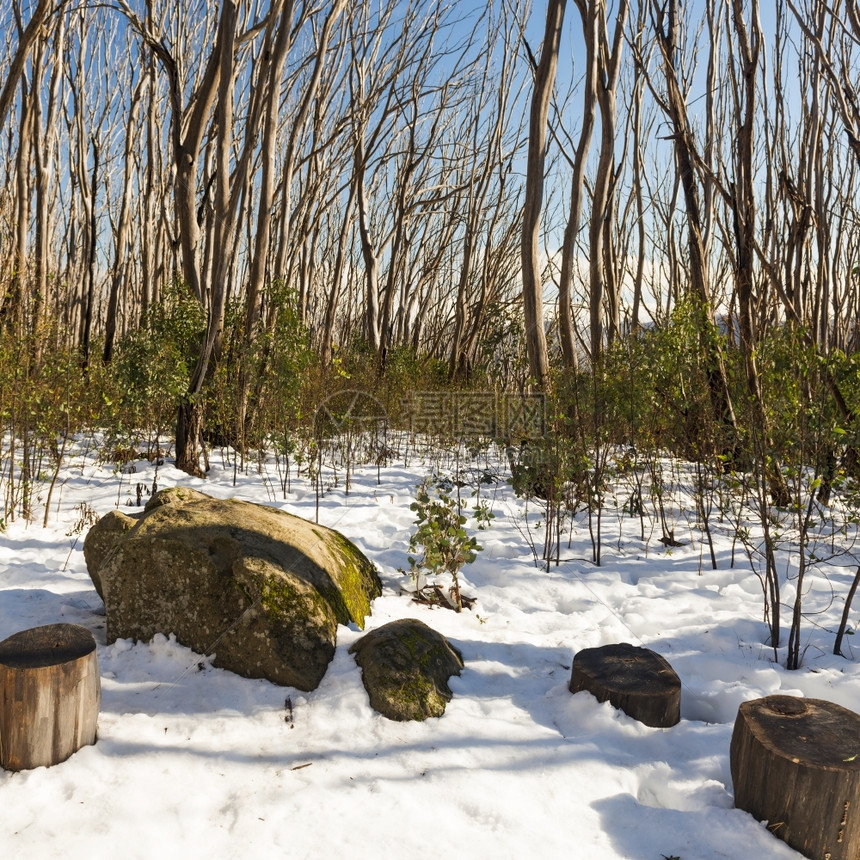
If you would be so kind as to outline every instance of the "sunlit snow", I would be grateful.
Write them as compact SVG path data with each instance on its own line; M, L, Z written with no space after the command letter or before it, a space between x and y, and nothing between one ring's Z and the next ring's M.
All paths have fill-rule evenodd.
M372 710L349 648L362 631L340 627L336 655L319 689L309 693L235 676L161 634L148 643L105 642L104 609L87 575L78 525L86 511L133 510L138 482L151 489L156 467L144 459L122 474L90 455L69 461L54 493L48 528L14 521L0 536L0 640L24 628L63 621L84 625L96 635L103 693L98 742L56 767L0 775L3 858L331 858L630 858L634 860L798 857L749 815L733 808L728 746L739 703L776 692L825 698L860 712L860 649L847 647L848 659L832 656L833 636L852 571L831 574L837 598L803 630L803 668L790 673L768 645L759 582L740 552L731 568L731 535L718 533L716 572L693 527L684 531L684 546L668 551L655 540L641 542L638 522L619 514L607 520L601 567L593 566L586 516L580 512L562 546L560 566L538 570L526 536L540 540L540 509L517 498L504 481L480 486L496 517L477 562L463 570L463 592L478 599L473 610L459 614L410 602L406 555L414 515L409 509L414 487L432 467L418 458L355 471L348 494L328 476L318 518L353 539L377 565L384 585L367 627L416 616L445 635L463 654L466 669L450 683L455 695L443 717L422 723L392 723ZM647 646L665 656L682 678L682 721L671 729L650 729L587 694L567 691L572 657L581 648L622 641ZM315 517L315 486L294 474L285 500L272 462L234 477L233 466L214 452L208 480L193 480L164 463L157 470L158 487L184 483L219 497L235 496Z

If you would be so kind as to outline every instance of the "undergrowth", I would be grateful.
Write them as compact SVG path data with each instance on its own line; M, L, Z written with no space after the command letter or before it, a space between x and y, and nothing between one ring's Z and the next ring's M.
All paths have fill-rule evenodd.
M809 620L802 603L811 577L825 576L835 563L854 564L860 478L860 356L836 351L821 355L801 329L771 327L756 349L761 391L760 402L751 397L740 352L732 336L705 321L692 302L679 301L665 325L626 333L607 346L598 363L556 373L545 399L545 422L539 435L523 435L501 415L504 395L529 392L518 351L502 361L503 343L483 343L468 374L450 381L448 362L402 345L378 355L357 337L336 346L331 362L322 365L291 289L275 284L267 294L261 334L248 340L241 306L230 306L223 340L202 394L205 453L240 471L258 468L274 453L278 475L269 492L287 494L293 470L315 481L318 493L327 492L326 481L350 480L350 459L365 458L380 470L394 456L385 438L372 446L344 446L346 461L326 475L318 418L320 406L341 394L348 405L357 394L376 405L387 430L404 432L411 440L397 456L441 460L439 452L494 442L505 452L510 479L540 520L540 531L528 530L537 563L548 569L562 558L566 535L579 523L589 530L592 564L602 565L613 522L632 517L646 546L658 542L668 551L699 535L704 565L718 566L713 536L721 530L732 536L734 562L743 557L761 580L764 616L777 649L787 616L792 667L802 662L801 626ZM205 320L199 306L177 282L151 306L139 325L118 338L111 363L84 362L53 326L21 338L7 327L0 330L0 528L17 519L47 521L57 501L57 480L68 454L99 434L99 456L119 470L139 458L170 458L176 411L186 393ZM430 554L423 563L453 576L477 550L463 535L452 562ZM479 430L460 414L470 392L491 411ZM456 538L462 526L460 500L439 496L432 503L447 509ZM417 429L409 405L419 395L436 405ZM424 488L424 530L445 511L432 509L429 486ZM721 407L714 383L717 364L725 384ZM677 506L680 485L689 486L688 509Z

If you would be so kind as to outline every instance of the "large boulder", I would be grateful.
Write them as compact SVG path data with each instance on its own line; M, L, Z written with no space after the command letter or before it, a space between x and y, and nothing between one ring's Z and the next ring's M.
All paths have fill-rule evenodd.
M362 679L369 696L371 707L389 719L401 721L413 720L418 721L441 716L452 696L448 681L452 675L459 675L464 664L461 655L441 634L417 619L403 619L386 624L370 632L351 646L350 650L362 671Z
M92 542L87 567L105 602L108 644L121 637L147 641L157 633L175 634L177 641L202 654L215 653L214 664L247 677L262 678L310 691L319 684L334 654L337 624L355 623L362 629L373 598L381 594L381 584L372 563L348 540L335 531L269 507L238 500L217 500L187 488L171 488L154 495L133 527L124 531L125 523L108 523ZM114 540L101 558L99 549Z

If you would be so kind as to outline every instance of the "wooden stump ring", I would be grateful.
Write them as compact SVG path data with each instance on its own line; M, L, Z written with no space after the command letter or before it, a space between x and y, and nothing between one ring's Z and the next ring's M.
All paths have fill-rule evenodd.
M635 719L650 727L671 727L680 721L681 682L666 659L652 650L623 643L580 650L574 657L569 688L573 694L585 689L602 702L606 701Z
M743 702L738 711L730 746L730 764L736 807L745 810L759 820L768 822L768 829L790 846L813 860L860 860L860 715L831 702L779 695Z
M52 765L63 761L83 746L95 743L101 693L95 641L91 632L84 627L70 624L53 624L21 631L0 642L0 767L14 771Z

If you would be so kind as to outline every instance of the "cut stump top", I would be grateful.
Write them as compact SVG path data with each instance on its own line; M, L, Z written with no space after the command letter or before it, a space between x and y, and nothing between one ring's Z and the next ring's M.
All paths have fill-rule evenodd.
M0 642L0 664L13 669L33 669L58 665L74 661L86 656L97 648L92 632L79 625L59 623L32 628L18 632Z
M666 659L652 650L625 643L619 643L581 650L576 654L574 659L580 672L602 683L612 690L625 695L652 695L655 690L680 689L681 685L679 678Z
M585 689L602 702L606 700L635 719L651 727L671 727L680 721L681 682L669 663L660 655L648 649L625 643L619 643L581 650L574 657L569 688L573 694Z
M759 743L776 755L808 767L845 772L860 771L860 715L829 701L780 695L771 696L742 703L738 713L745 716L748 729Z

